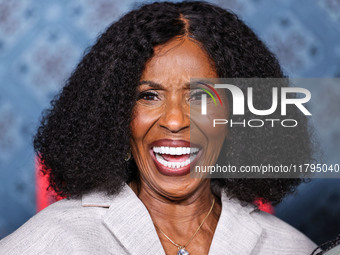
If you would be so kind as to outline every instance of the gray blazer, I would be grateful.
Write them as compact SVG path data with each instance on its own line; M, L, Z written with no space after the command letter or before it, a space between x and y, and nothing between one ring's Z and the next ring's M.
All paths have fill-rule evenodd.
M125 185L122 191L118 195L109 197L95 192L85 195L80 199L61 200L51 205L33 217L16 231L0 241L0 254L10 255L15 254L80 254L84 255L103 254L131 254L136 255L157 254L165 254L150 216L146 208L129 186ZM222 191L222 212L210 248L209 255L246 255L250 254L271 255L306 255L312 252L316 245L300 232L274 216L264 212L256 211L254 205L241 206L240 201L236 199L231 199Z

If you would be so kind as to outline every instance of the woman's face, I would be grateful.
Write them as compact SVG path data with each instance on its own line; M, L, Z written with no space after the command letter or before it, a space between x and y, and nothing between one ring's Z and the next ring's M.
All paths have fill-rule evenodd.
M138 97L131 124L132 136L131 144L133 155L139 170L142 185L163 196L174 199L179 199L190 195L201 187L210 185L209 179L197 178L190 177L190 164L205 165L213 165L217 159L226 135L226 126L220 126L212 128L211 119L215 117L213 113L204 117L197 112L200 105L200 97L197 91L201 94L202 90L190 91L190 78L214 78L218 76L207 55L196 43L188 39L176 38L165 44L155 47L155 55L147 62L137 90ZM225 93L219 93L225 104L220 108L217 116L227 118L228 112L228 105ZM195 113L190 116L190 104L195 101L196 108Z

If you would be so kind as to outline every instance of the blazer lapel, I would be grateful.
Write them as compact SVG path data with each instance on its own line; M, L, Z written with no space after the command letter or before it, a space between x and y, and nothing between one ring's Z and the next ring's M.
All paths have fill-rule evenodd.
M128 254L137 255L151 254L164 255L164 251L150 216L146 208L128 185L125 185L120 193L114 196L106 196L102 193L91 193L83 196L82 201L82 206L107 207L108 211L103 218L104 224L124 247ZM209 255L236 255L251 254L261 235L262 229L249 214L254 211L255 207L251 205L241 206L240 201L235 199L230 199L223 190L221 195L222 205L222 210L209 251Z
M210 255L232 255L237 254L241 255L246 254L250 254L256 245L262 233L262 229L249 214L256 208L254 206L248 205L244 207L240 204L239 200L231 199L222 190L222 209L209 252Z
M130 254L136 255L151 254L165 254L150 216L145 206L138 198L129 186L126 184L121 192L111 200L111 204L107 213L102 220L106 226L122 244Z

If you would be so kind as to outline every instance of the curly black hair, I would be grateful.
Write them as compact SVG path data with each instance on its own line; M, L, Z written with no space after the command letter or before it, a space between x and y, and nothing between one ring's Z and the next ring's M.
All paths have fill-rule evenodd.
M195 1L178 3L164 2L157 2L145 5L128 13L110 26L98 39L94 46L86 53L60 93L51 103L51 108L44 113L40 126L34 140L34 147L43 164L43 173L48 174L51 188L58 194L65 197L77 197L94 189L105 191L109 194L119 193L124 184L138 177L138 168L133 160L127 165L124 160L126 153L129 149L129 140L131 136L129 125L136 100L135 92L146 63L154 54L154 47L167 42L174 37L187 36L199 43L214 63L219 77L248 78L256 77L263 78L269 77L280 78L284 76L277 59L248 27L234 13L205 2ZM312 146L307 125L307 119L296 111L292 116L299 121L299 127L293 130L260 128L255 130L247 128L231 130L227 140L228 148L227 159L236 164L240 162L251 165L260 161L287 162L307 162L311 160ZM281 201L284 196L295 189L302 179L226 179L212 179L212 184L224 188L240 200L250 202L259 197L274 203ZM261 93L257 93L259 97L257 101L261 103Z

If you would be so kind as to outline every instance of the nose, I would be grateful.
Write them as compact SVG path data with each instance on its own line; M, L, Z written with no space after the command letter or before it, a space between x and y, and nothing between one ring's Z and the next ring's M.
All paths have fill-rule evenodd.
M162 116L159 121L159 125L163 128L164 128L173 133L177 133L184 130L189 128L190 126L190 110L188 105L182 103L177 101L178 102L172 102L167 104L163 113Z

